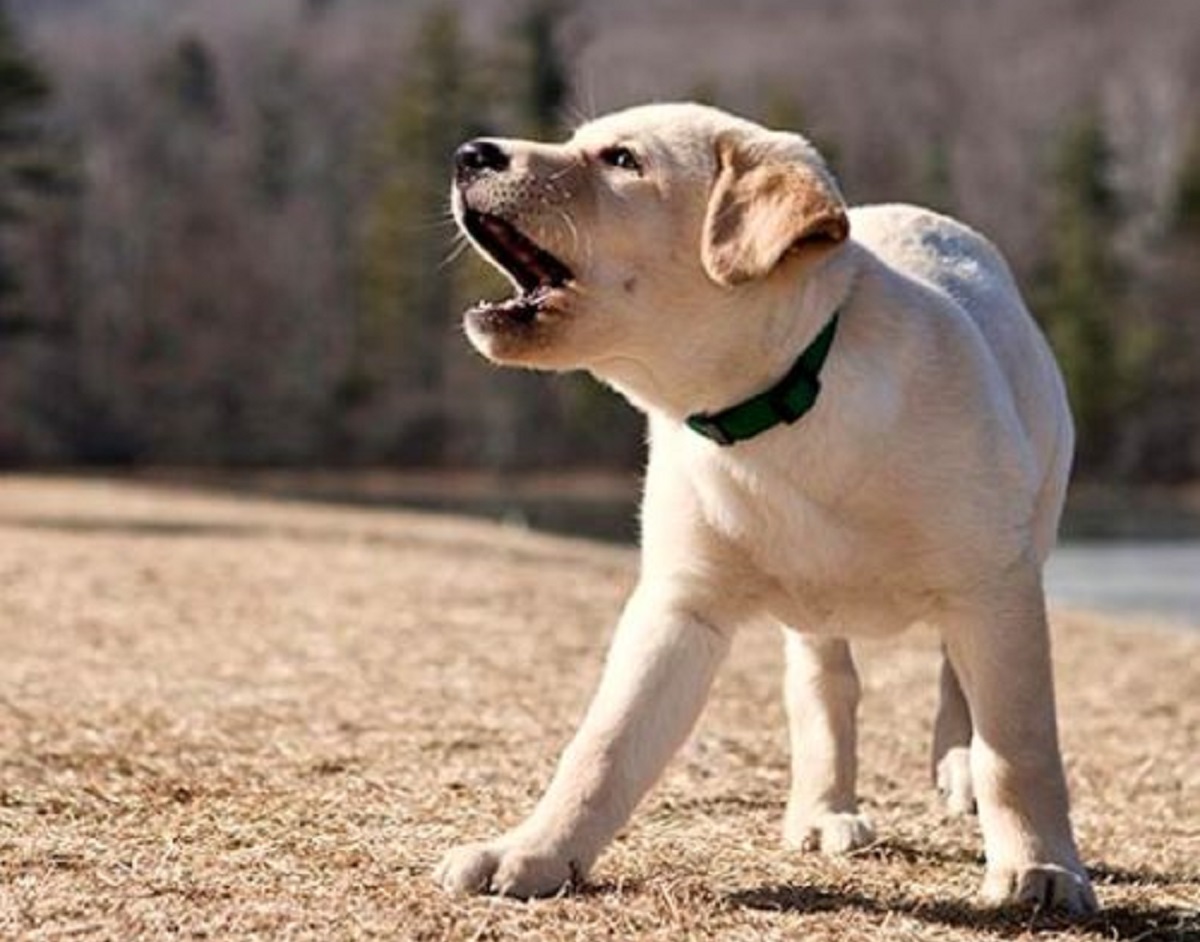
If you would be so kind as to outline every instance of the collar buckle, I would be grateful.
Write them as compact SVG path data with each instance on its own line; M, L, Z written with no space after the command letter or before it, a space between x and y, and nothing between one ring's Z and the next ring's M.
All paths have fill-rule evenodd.
M725 429L715 417L707 414L696 414L686 418L686 424L694 431L721 446L727 446L735 443L736 439Z

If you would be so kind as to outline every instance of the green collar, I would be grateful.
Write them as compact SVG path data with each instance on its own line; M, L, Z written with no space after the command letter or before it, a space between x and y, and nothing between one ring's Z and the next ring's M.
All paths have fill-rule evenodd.
M780 424L791 424L808 412L814 405L821 387L819 376L835 336L840 312L835 312L832 318L811 343L802 351L794 365L784 377L770 389L738 404L715 413L698 413L687 417L686 423L692 430L722 446L728 446L754 437Z

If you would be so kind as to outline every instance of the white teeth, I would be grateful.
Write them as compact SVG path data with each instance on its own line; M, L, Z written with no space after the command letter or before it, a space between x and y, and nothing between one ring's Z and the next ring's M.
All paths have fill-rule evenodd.
M486 315L500 316L524 323L531 323L542 310L542 306L554 289L548 286L540 286L528 292L523 291L512 297L501 301L481 301L472 308L474 312Z

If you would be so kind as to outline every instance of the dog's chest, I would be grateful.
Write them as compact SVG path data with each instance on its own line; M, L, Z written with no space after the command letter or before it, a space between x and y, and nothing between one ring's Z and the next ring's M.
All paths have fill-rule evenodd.
M843 506L814 498L801 471L786 475L757 473L729 466L695 467L693 478L707 524L735 547L741 562L749 565L760 580L764 606L775 617L802 629L840 634L880 634L893 632L922 617L935 600L926 586L907 569L898 538L885 526L864 525Z

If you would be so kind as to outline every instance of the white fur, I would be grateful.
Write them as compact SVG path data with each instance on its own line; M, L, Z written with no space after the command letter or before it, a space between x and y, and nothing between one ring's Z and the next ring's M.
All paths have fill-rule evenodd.
M859 686L845 638L889 634L921 621L940 629L947 654L933 761L953 810L978 804L988 862L983 894L990 901L1046 902L1078 913L1096 906L1072 837L1056 733L1041 567L1055 537L1073 447L1071 422L1058 370L1001 257L987 241L958 222L912 206L875 206L848 211L850 238L834 246L800 243L766 273L730 288L702 257L706 210L720 166L717 142L732 135L752 158L802 164L826 204L842 201L815 151L805 141L696 105L663 105L632 109L586 125L565 146L499 141L514 158L509 169L460 182L454 206L501 214L569 265L575 275L524 333L467 323L472 341L493 360L538 368L588 368L649 415L651 450L644 500L641 580L626 608L596 698L544 796L526 822L492 842L457 849L445 858L439 876L447 888L527 896L548 893L584 875L688 734L735 628L753 616L770 615L787 629L787 706L796 765L784 832L790 843L840 853L873 839L855 794L855 716ZM773 385L837 310L841 318L816 407L800 420L731 447L721 448L682 425L687 414L724 408ZM605 165L601 150L616 143L633 148L643 164L639 175Z

